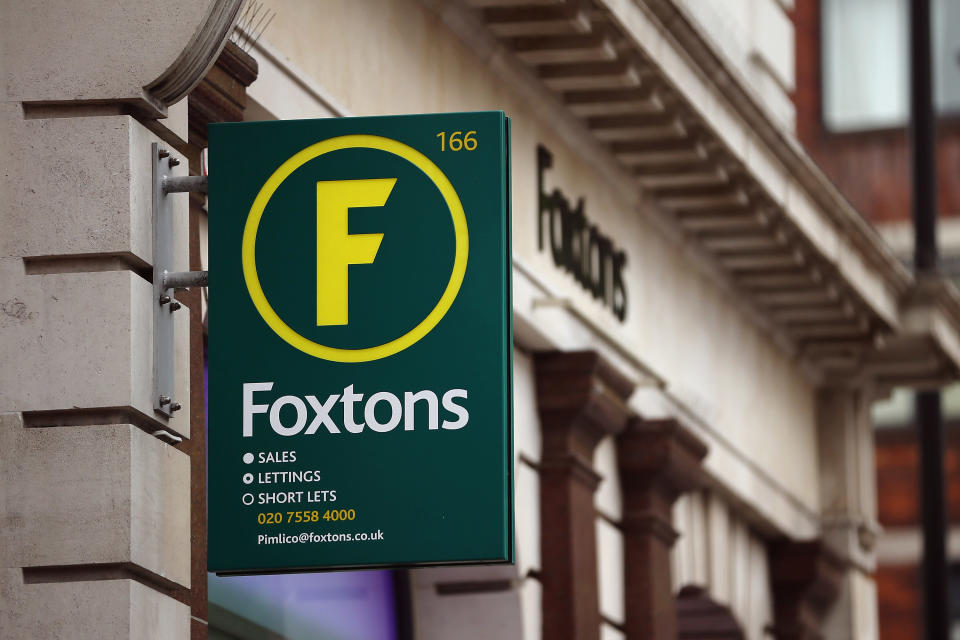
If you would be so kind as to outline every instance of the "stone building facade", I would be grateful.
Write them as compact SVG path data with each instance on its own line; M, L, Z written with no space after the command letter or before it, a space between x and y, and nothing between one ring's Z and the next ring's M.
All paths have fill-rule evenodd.
M877 520L871 405L895 386L940 385L956 377L960 360L960 298L945 281L918 281L809 158L795 134L793 36L789 0L379 0L374 2L270 0L273 22L256 43L227 45L239 1L116 7L51 0L24 10L4 4L0 18L3 86L0 267L0 542L0 635L12 638L202 638L311 637L320 630L272 623L299 603L319 606L330 590L303 588L284 602L229 608L247 579L207 577L205 569L204 293L178 293L174 376L182 409L169 419L154 410L150 145L161 144L179 161L178 173L197 173L208 122L498 109L512 116L516 533L516 565L420 569L396 573L395 638L698 638L720 629L730 638L877 638L875 567ZM622 283L610 301L585 288L556 257L547 219L596 228L616 249ZM175 200L177 268L205 266L206 212L201 195ZM545 210L543 194L563 194L567 210Z
M838 66L837 56L827 43L831 20L848 33L850 50L869 45L858 40L867 19L854 5L849 13L841 13L833 0L798 0L792 14L796 31L797 71L796 105L798 137L807 150L857 209L878 229L905 264L912 262L912 236L909 128L902 106L908 88L894 64L905 64L906 3L896 1L883 3L878 19L896 29L892 48L902 47L894 55L873 60L876 76L887 79L884 92L851 104L844 128L831 124L831 111L837 108L827 101L829 68ZM878 603L881 637L889 640L921 636L923 607L921 556L919 448L910 392L901 389L874 409L879 520L885 532L878 541ZM949 91L957 71L955 52L960 33L956 18L943 12L956 11L952 3L935 0L932 4L938 25L933 36L934 57L935 109L938 114L936 148L939 240L943 272L956 282L960 253L960 176L957 169L960 158L960 134L957 99ZM948 533L952 626L960 629L960 613L955 604L960 585L958 534L960 519L960 470L957 445L960 390L955 384L944 392L946 495L950 528ZM892 115L880 123L869 119L870 111L885 108ZM855 68L855 50L845 64Z

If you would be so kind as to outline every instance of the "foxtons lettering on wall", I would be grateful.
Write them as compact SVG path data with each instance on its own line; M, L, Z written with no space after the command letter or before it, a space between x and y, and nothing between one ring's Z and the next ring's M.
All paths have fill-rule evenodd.
M585 213L585 199L581 196L574 207L558 187L547 193L544 179L545 171L553 166L553 153L539 144L537 149L539 202L538 223L538 247L543 252L545 245L545 235L549 240L551 253L555 264L568 272L588 291L612 311L621 322L626 319L627 299L623 271L627 261L625 251L616 248L610 238L600 232L596 225L590 223Z

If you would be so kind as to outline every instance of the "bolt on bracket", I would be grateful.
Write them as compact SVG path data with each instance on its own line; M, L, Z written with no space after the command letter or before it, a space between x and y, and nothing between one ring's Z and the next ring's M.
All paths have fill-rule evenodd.
M152 301L154 327L153 356L153 407L155 412L167 418L182 407L174 398L174 313L182 307L174 298L174 290L198 286L207 286L208 275L206 271L172 272L174 247L172 202L168 194L184 192L207 192L207 178L194 176L179 177L171 175L172 168L179 165L179 161L157 143L151 145L152 165L153 296Z

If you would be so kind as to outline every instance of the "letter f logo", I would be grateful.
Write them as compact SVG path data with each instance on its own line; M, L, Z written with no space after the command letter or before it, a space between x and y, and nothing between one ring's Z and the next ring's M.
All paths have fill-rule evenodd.
M317 326L348 325L348 266L352 264L368 264L373 263L384 234L348 234L349 208L384 206L396 182L396 178L381 179L322 181L317 183Z

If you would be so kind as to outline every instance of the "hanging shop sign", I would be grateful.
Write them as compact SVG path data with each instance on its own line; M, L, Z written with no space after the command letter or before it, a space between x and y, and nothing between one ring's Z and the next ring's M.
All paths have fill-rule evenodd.
M616 247L612 240L588 220L585 210L585 199L580 197L574 205L558 187L548 192L545 186L545 171L553 166L553 155L548 149L541 145L537 149L538 193L538 249L543 252L547 243L555 265L566 271L599 302L610 309L621 322L625 321L627 308L627 295L623 272L627 262L626 253Z
M513 562L509 169L509 122L501 111L431 115L216 124L210 126L209 464L208 566L220 574L433 564Z

